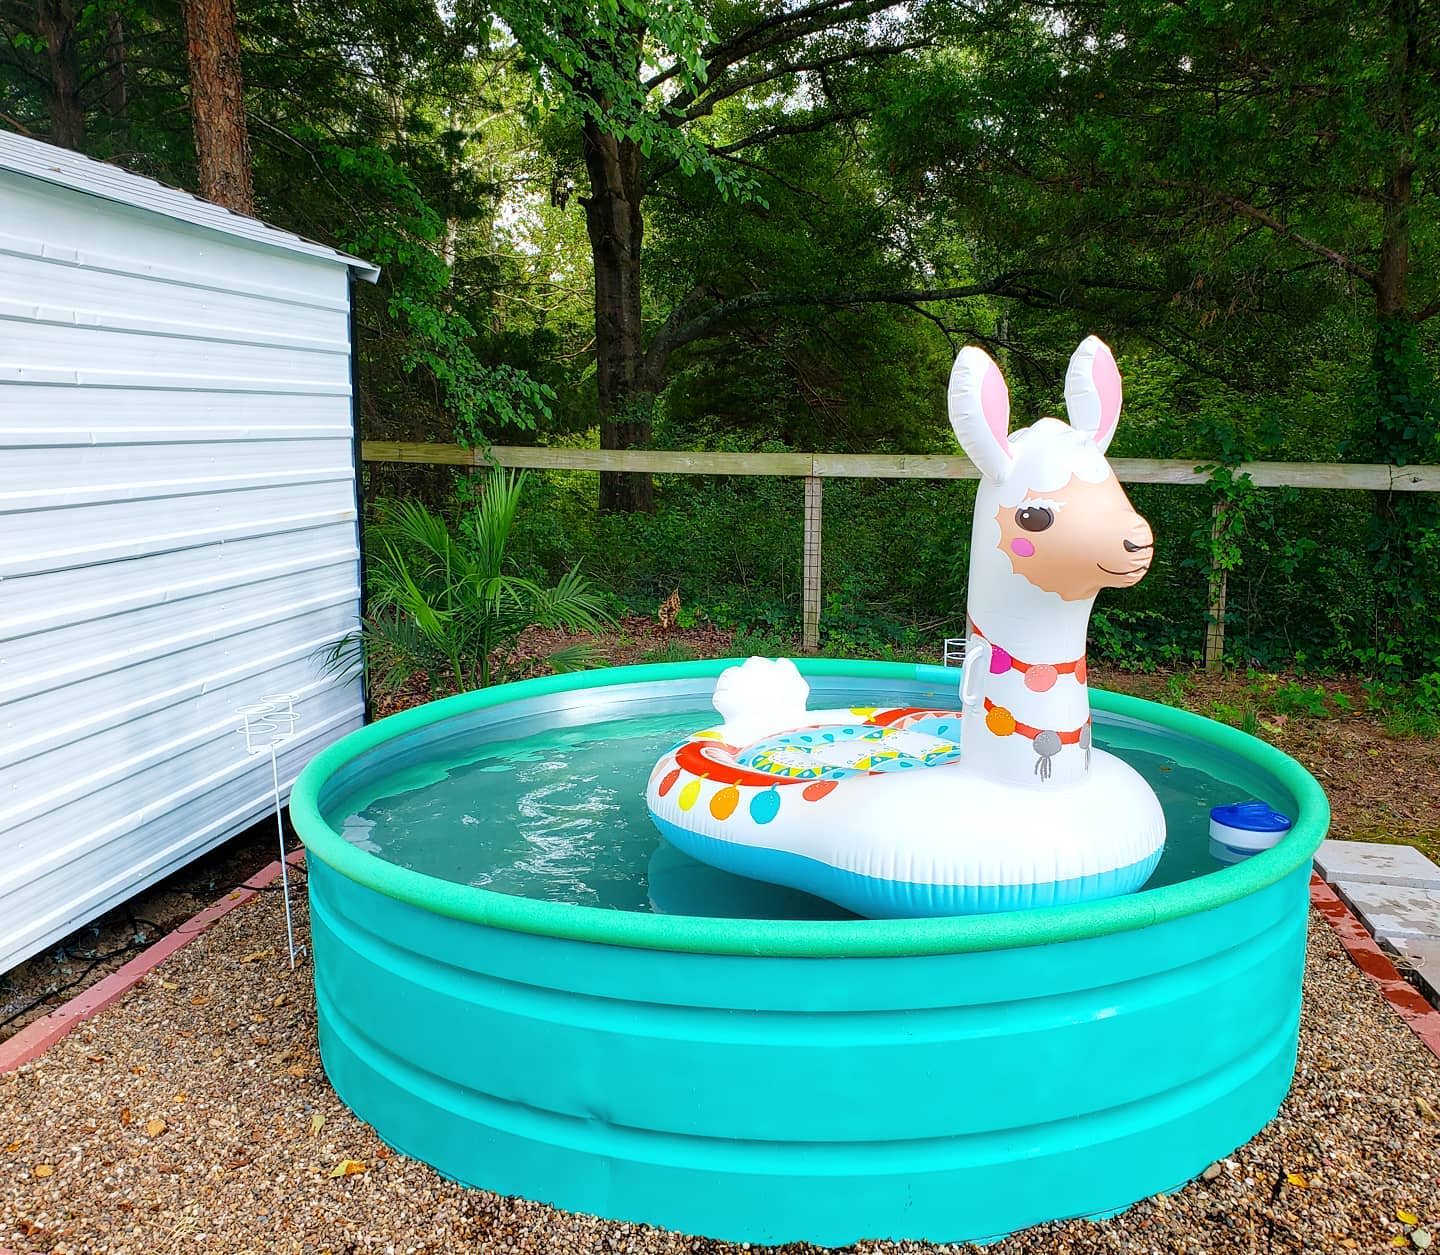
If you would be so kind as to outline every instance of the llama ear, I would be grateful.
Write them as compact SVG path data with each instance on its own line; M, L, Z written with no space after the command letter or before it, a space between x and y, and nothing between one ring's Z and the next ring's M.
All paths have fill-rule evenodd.
M1008 390L998 366L981 348L969 346L960 351L951 373L948 391L948 403L951 425L962 448L982 473L998 481L1003 480L1013 465L1014 458L1008 438L1009 408Z
M1065 399L1070 425L1075 429L1086 433L1104 454L1115 432L1122 403L1121 377L1109 346L1092 334L1076 350L1070 361L1065 380Z

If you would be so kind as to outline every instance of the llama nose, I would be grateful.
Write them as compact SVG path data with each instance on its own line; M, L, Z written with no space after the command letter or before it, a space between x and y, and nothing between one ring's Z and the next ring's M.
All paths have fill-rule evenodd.
M1129 553L1134 553L1153 548L1153 543L1145 545L1138 545L1128 539L1124 539L1123 542L1124 549Z

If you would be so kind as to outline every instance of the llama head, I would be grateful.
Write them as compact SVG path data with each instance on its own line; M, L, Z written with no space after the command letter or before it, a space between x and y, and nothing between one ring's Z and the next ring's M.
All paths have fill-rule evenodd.
M981 348L967 347L958 355L949 384L949 415L960 445L983 474L976 504L975 550L971 560L1009 564L1007 573L1067 602L1089 601L1103 587L1131 587L1149 570L1154 541L1148 522L1136 512L1103 455L1116 429L1121 405L1121 380L1110 348L1092 335L1074 353L1066 376L1065 395L1069 423L1043 417L1025 430L1009 433L1009 394L998 366Z

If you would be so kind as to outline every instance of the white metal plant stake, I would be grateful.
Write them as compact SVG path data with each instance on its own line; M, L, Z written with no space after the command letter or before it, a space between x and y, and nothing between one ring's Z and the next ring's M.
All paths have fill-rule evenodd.
M295 946L279 782L277 748L294 737L299 718L295 694L273 694L264 696L260 702L240 706L237 713L243 718L240 731L244 738L247 753L253 755L269 750L271 762L275 816L279 848L288 950L291 970L295 969L297 950Z

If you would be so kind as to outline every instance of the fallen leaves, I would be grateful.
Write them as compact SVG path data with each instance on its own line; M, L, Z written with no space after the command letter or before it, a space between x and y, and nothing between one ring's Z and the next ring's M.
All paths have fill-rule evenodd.
M1307 1178L1300 1174L1295 1172L1288 1172L1285 1179L1291 1185L1300 1188L1309 1188L1310 1182Z
M1415 1225L1419 1223L1419 1218L1417 1214L1411 1211L1402 1208L1396 1210L1395 1215L1396 1219L1407 1225Z
M147 1121L145 1128L147 1135L152 1138L158 1137L168 1129L168 1123L162 1118L155 1117Z
M120 1110L118 1118L122 1126L129 1126L133 1121L133 1116L130 1108L125 1107Z
M274 953L273 949L266 949L262 950L257 950L246 954L239 959L239 964L246 964L261 961L273 957Z
M1425 1120L1433 1121L1440 1120L1440 1115L1432 1104L1424 1097L1420 1095L1416 1095L1414 1100L1417 1113Z
M33 1175L38 1178L44 1179L53 1175L55 1170L53 1166L49 1164L43 1163L36 1165L33 1169Z
M310 1122L310 1134L312 1137L317 1136L324 1126L325 1122L325 1115L318 1111L312 1114Z
M328 1174L328 1178L333 1179L367 1172L367 1165L362 1161L346 1158L340 1161Z
M285 1069L286 1074L298 1078L305 1078L308 1074L308 1070L303 1064L294 1064Z
M177 983L162 979L159 983L162 989L174 991L180 987Z

